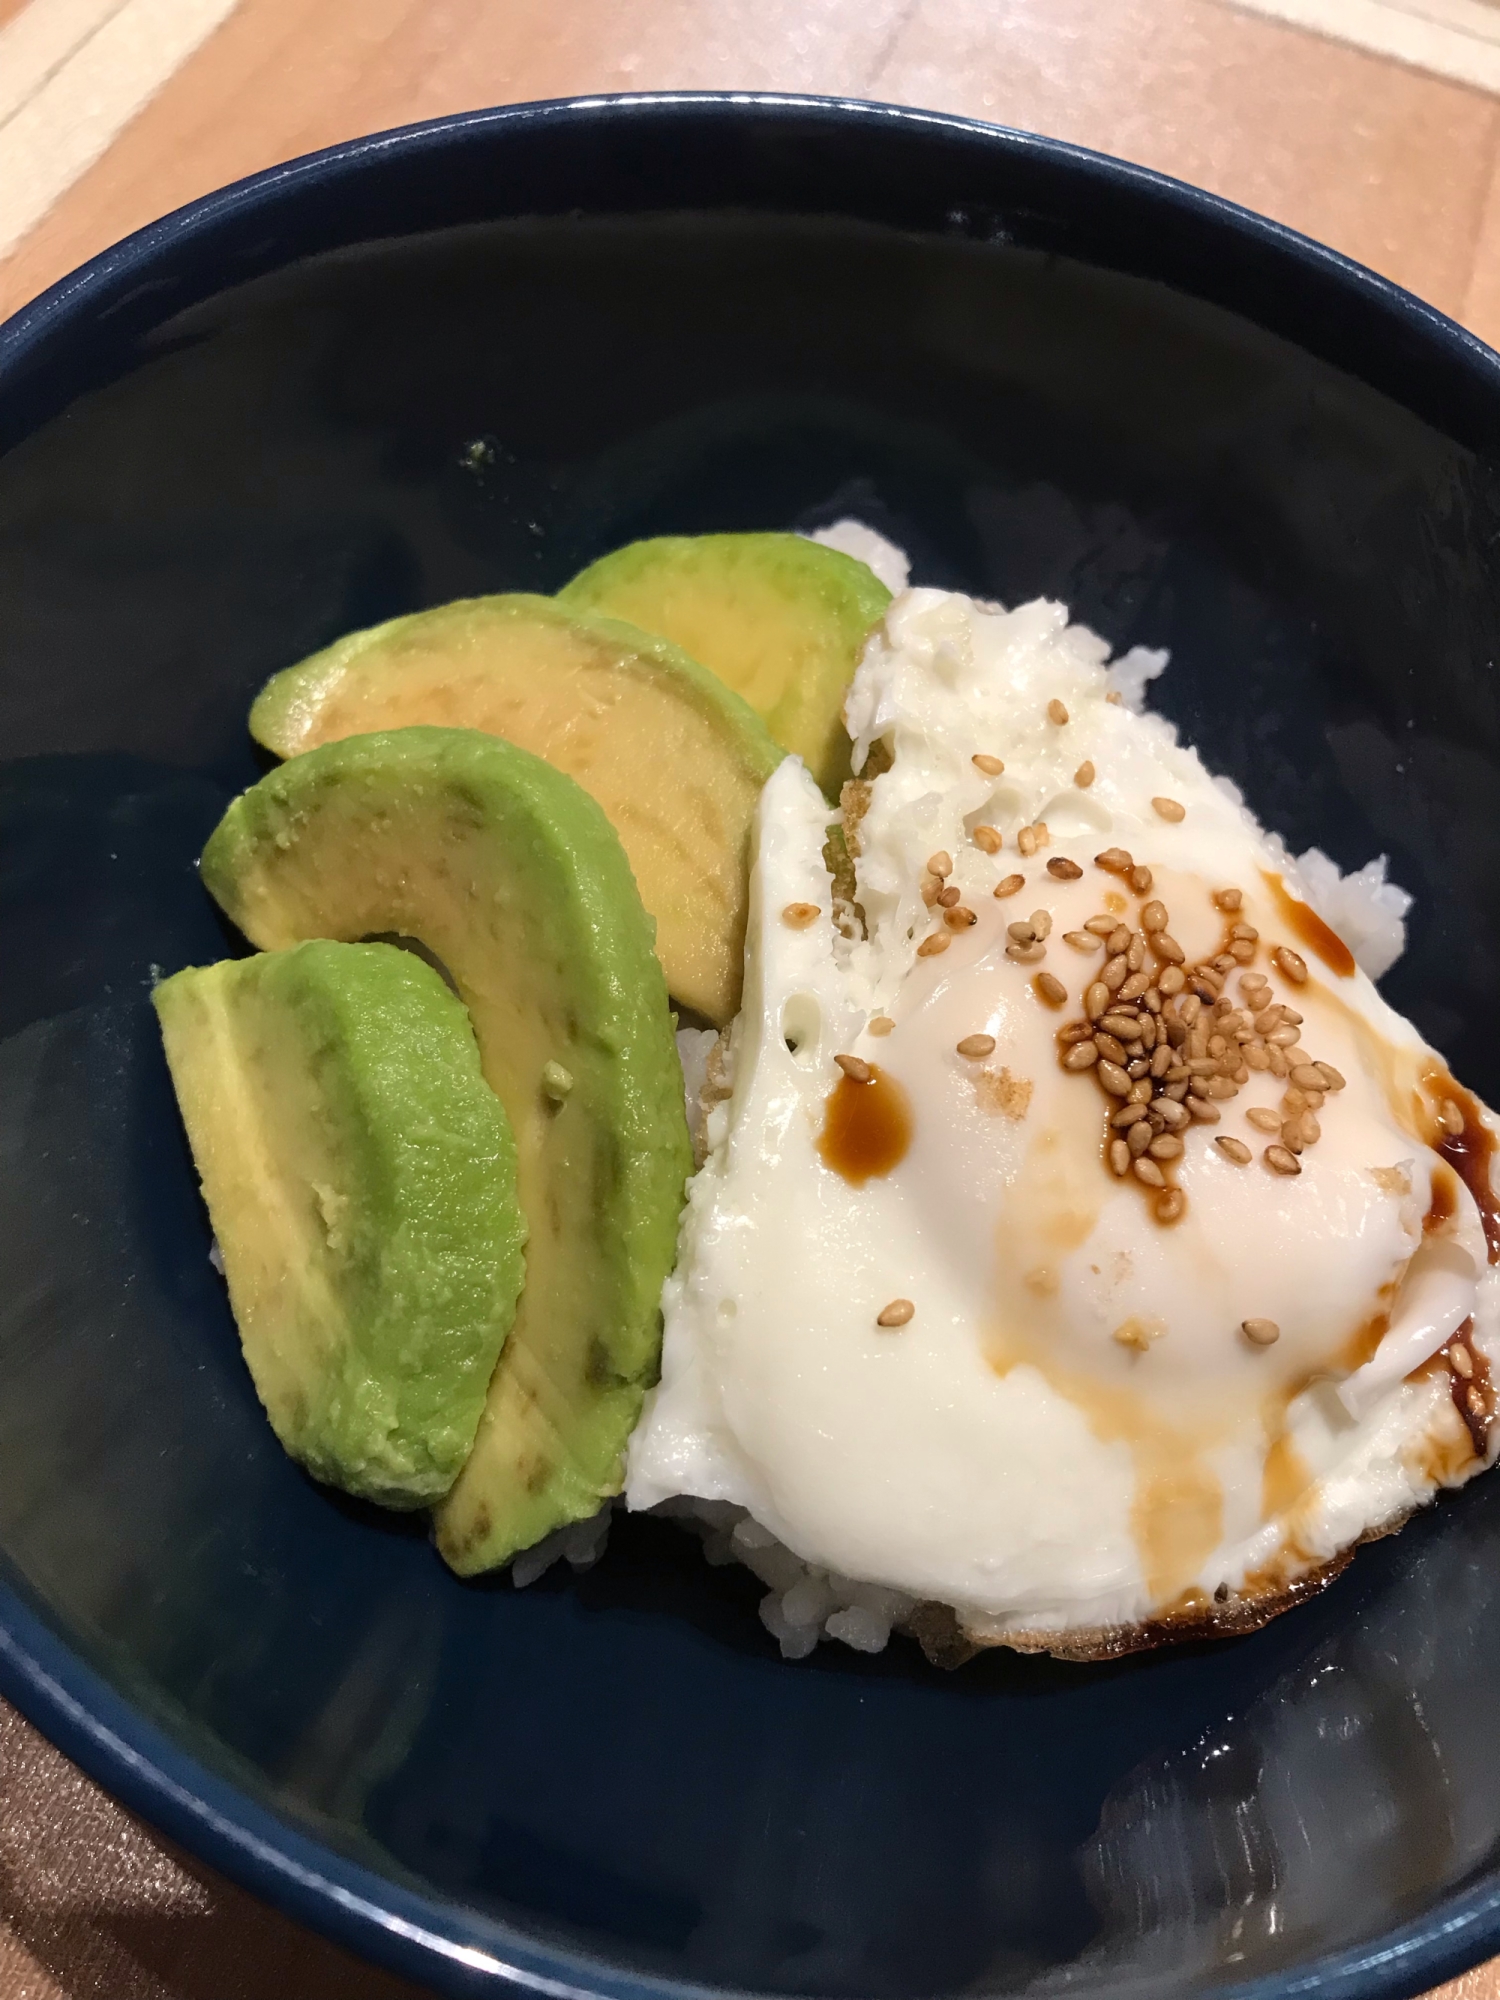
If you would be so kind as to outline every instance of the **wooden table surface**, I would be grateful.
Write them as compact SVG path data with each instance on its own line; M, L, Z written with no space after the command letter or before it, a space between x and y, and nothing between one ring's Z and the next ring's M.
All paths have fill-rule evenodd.
M344 137L468 107L597 91L720 87L804 91L909 102L1037 129L1160 168L1257 208L1361 259L1500 344L1500 98L1216 0L241 0L0 263L0 318L121 235L219 184ZM96 1790L0 1703L0 2000L417 2000L413 1989L362 1968L173 1852ZM39 48L76 0L0 0L0 53L26 28ZM39 62L35 81L53 91L54 118L86 120L98 110ZM1443 1989L1444 2000L1500 2000L1500 1960ZM188 13L203 0L150 0L154 23ZM0 142L6 138L5 74L0 66ZM25 169L12 125L9 172Z

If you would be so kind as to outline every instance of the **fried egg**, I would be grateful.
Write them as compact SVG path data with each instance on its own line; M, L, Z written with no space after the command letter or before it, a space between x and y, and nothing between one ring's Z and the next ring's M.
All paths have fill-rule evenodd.
M1245 1629L1332 1575L1351 1548L1489 1463L1500 1230L1488 1172L1494 1122L1360 969L1288 855L1161 718L1136 711L1142 661L1110 671L1105 645L1048 602L1007 612L947 593L912 589L897 599L863 659L846 706L858 779L835 816L795 758L769 780L759 809L743 1009L729 1038L729 1095L711 1110L665 1307L663 1370L630 1450L626 1501L635 1509L683 1499L732 1503L810 1566L949 1610L967 1639L1090 1656L1195 1631Z

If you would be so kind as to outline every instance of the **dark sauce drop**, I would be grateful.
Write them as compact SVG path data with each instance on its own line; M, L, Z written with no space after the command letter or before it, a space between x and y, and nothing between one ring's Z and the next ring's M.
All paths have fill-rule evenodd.
M1464 1128L1458 1135L1440 1131L1433 1143L1436 1151L1451 1166L1472 1195L1482 1219L1491 1264L1500 1262L1500 1203L1492 1183L1492 1163L1496 1141L1480 1117L1477 1101L1468 1090L1446 1078L1433 1086L1459 1107L1464 1119Z
M843 1074L827 1098L823 1124L818 1143L819 1155L825 1164L855 1186L890 1172L905 1155L911 1140L913 1120L909 1099L902 1087L873 1063L869 1082L857 1082Z
M1467 1318L1440 1352L1447 1361L1450 1373L1450 1393L1456 1409L1468 1429L1475 1454L1482 1460L1487 1458L1490 1429L1494 1421L1495 1397L1487 1359L1472 1342L1473 1320ZM1455 1348L1461 1348L1466 1365L1461 1369L1454 1366L1452 1357Z
M1341 977L1352 976L1356 968L1356 962L1350 949L1322 918L1304 902L1291 896L1278 875L1263 871L1265 880L1273 893L1281 917L1289 932L1324 964Z

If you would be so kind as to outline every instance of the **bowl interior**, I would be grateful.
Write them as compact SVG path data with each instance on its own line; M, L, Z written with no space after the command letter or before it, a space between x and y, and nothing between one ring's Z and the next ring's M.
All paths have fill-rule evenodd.
M424 1898L437 1933L530 1938L595 1986L631 1973L779 1992L910 1997L961 1989L1195 1994L1367 1946L1494 1868L1500 1836L1500 1692L1486 1642L1500 1606L1500 1486L1485 1482L1366 1551L1326 1594L1252 1638L1087 1669L995 1654L945 1676L902 1641L872 1660L832 1647L785 1666L756 1619L758 1587L662 1522L623 1521L593 1573L461 1584L445 1573L420 1531L319 1491L276 1448L242 1366L147 1002L154 976L237 949L195 879L195 856L230 796L256 777L245 710L264 677L349 628L473 591L555 588L596 553L645 533L820 524L853 512L911 549L916 579L1007 600L1056 595L1114 643L1172 649L1155 701L1295 850L1316 843L1347 868L1383 852L1416 901L1407 952L1385 989L1479 1092L1500 1097L1492 1017L1500 982L1500 597L1494 586L1500 483L1463 424L1417 414L1433 375L1416 340L1411 408L1369 385L1358 311L1321 357L1185 290L1014 231L757 211L705 187L703 211L544 215L383 233L297 260L273 239L244 283L233 272L89 326L92 362L0 382L0 602L5 603L0 725L0 1562L11 1585L86 1664L205 1767L339 1855ZM1358 1990L1398 1990L1389 1965Z

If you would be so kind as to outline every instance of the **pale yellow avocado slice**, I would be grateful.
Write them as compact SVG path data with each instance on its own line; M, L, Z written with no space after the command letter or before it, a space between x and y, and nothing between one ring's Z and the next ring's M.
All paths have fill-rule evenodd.
M673 998L720 1026L739 1009L751 828L759 790L784 754L752 709L712 674L666 640L608 618L564 609L553 599L519 594L461 600L352 634L272 678L253 706L250 723L257 741L284 758L333 740L416 724L469 727L507 739L567 773L599 803L619 835L647 912L656 920L656 950Z
M891 602L891 594L862 561L791 533L746 533L658 538L636 542L603 557L575 577L558 596L572 609L605 613L664 636L700 662L747 701L783 748L800 755L831 800L850 773L849 742L843 723L843 700L867 638Z

